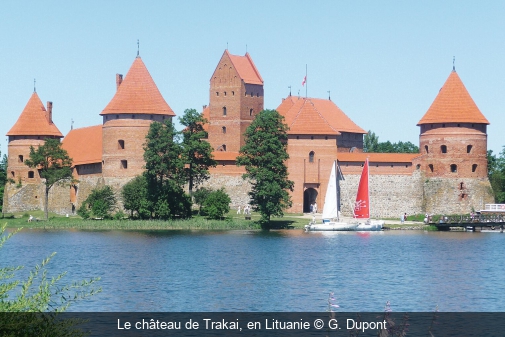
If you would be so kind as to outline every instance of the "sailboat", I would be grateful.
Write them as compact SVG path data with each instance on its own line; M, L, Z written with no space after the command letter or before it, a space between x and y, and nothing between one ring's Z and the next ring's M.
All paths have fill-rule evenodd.
M384 224L384 220L376 220L370 219L370 206L369 183L369 162L367 157L364 165L359 184L358 189L356 200L354 207L354 218L359 219L355 231L381 231Z
M323 222L319 223L312 222L304 227L306 231L354 231L358 223L352 223L340 222L339 219L338 203L337 190L336 161L333 162L333 163L331 172L326 191L325 199L322 216Z

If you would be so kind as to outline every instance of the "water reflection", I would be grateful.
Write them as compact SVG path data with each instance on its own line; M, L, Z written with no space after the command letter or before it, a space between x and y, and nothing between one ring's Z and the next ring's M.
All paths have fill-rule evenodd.
M71 308L80 311L325 311L328 291L334 291L343 311L380 311L389 299L394 311L432 311L437 304L442 311L503 311L505 304L495 286L505 283L505 267L502 259L504 235L491 233L440 233L408 231L373 232L369 233L337 232L306 233L300 230L255 231L60 231L24 230L14 236L0 252L2 264L33 266L55 250L57 254L50 266L51 274L68 270L67 282L101 275L102 293Z

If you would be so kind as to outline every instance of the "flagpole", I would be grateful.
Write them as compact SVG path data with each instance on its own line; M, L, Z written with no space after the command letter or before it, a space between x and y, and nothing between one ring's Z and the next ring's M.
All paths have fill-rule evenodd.
M307 79L307 63L306 66L306 77L305 75L306 81L305 85L306 89L306 94L305 98L307 98L307 86L308 88Z

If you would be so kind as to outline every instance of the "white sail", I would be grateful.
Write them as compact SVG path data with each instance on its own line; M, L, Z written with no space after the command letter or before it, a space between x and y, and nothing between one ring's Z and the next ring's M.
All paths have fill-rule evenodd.
M337 191L336 168L336 164L334 160L331 172L327 187L326 192L323 210L322 219L334 219L338 218L338 204Z

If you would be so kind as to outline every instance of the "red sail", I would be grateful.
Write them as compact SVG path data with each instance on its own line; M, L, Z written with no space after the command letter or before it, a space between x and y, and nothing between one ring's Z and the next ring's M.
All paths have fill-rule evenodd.
M366 159L361 176L359 184L354 210L354 218L369 218L369 210L370 206L369 201L369 188L368 183L369 171L368 159Z

